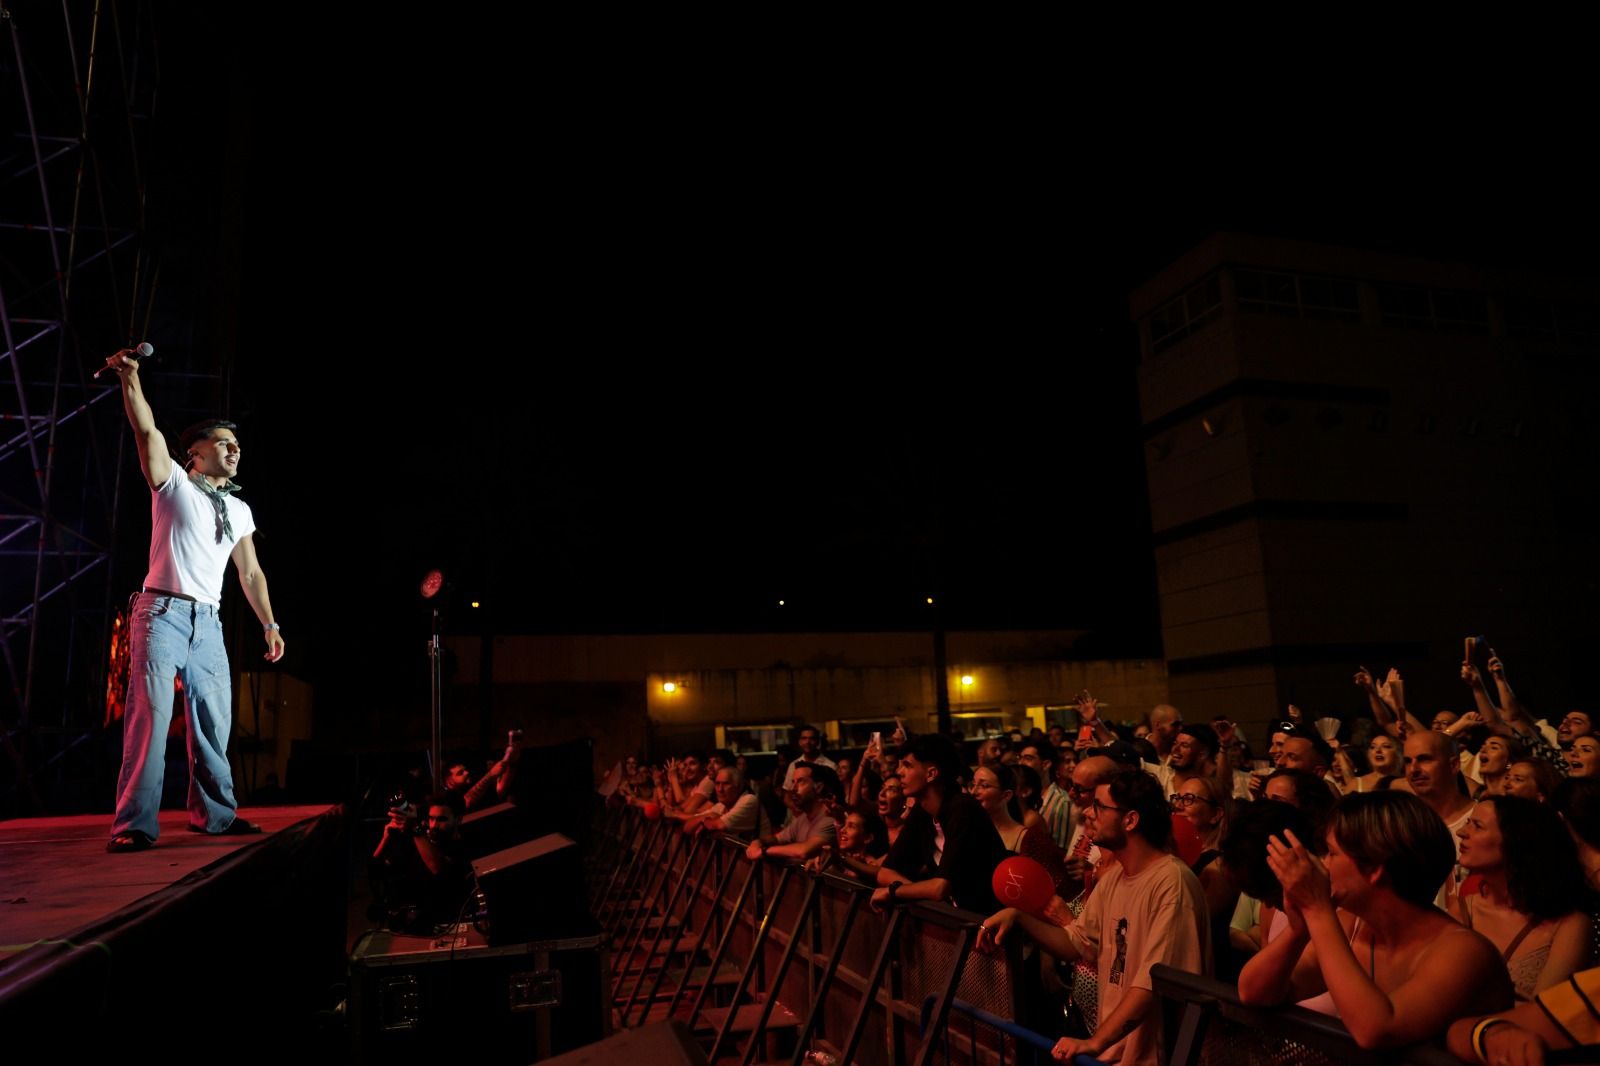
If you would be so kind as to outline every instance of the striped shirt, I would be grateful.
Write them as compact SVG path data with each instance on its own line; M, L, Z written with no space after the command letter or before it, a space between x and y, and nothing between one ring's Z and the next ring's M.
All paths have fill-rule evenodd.
M1071 838L1073 826L1071 806L1065 791L1052 783L1046 787L1041 799L1040 815L1044 818L1052 841L1060 848L1065 849Z

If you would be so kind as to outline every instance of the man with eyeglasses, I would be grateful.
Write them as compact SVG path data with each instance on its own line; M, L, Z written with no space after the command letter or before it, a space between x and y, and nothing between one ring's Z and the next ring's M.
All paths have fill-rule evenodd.
M1161 1059L1160 1016L1149 971L1156 963L1194 973L1209 973L1211 948L1205 901L1199 881L1187 865L1168 851L1172 824L1167 798L1154 778L1140 770L1120 771L1096 787L1087 813L1094 843L1115 857L1075 924L1065 929L1008 907L985 920L977 941L980 947L993 948L1017 927L1061 960L1094 959L1098 968L1098 1025L1089 1039L1062 1039L1053 1050L1053 1058L1069 1062L1074 1055L1086 1055L1122 1066L1155 1066Z
M1121 769L1115 761L1105 755L1093 755L1080 760L1074 769L1066 790L1067 798L1074 807L1076 826L1067 846L1065 863L1070 880L1087 891L1092 890L1094 880L1093 873L1103 857L1093 841L1089 813L1096 787Z
M1054 768L1054 749L1047 741L1036 738L1023 742L1018 761L1038 773L1044 786L1041 796L1040 814L1044 818L1050 837L1057 847L1065 849L1075 828L1072 807L1064 790L1057 786Z

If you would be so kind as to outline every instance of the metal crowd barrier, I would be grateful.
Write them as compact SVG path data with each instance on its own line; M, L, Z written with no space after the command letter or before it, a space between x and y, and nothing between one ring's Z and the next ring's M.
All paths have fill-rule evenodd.
M646 821L631 809L610 812L588 872L591 900L613 947L612 1006L616 1025L631 1028L674 1017L693 1028L711 1061L786 1061L801 1066L809 1053L860 1066L945 1063L998 1065L1029 1060L1025 1038L992 1025L946 1025L951 1010L977 1010L994 1019L1018 1017L1020 947L1009 944L1007 956L972 953L980 916L939 904L913 904L878 913L869 907L872 886L832 873L814 874L791 862L746 860L744 839L708 833L687 837L675 821Z
M1235 986L1165 966L1152 968L1153 986L1161 1000L1166 1061L1171 1066L1235 1066L1377 1066L1403 1063L1412 1066L1453 1066L1458 1060L1438 1046L1423 1045L1383 1052L1363 1051L1336 1018L1298 1007L1251 1008L1240 1003Z
M910 904L879 913L868 906L872 886L830 873L814 874L793 863L746 860L747 840L709 833L686 837L675 820L647 821L633 807L609 810L588 870L591 901L613 949L612 1005L615 1024L626 1029L676 1017L694 1030L710 1061L805 1063L808 1052L857 1066L999 1066L1048 1062L1055 1039L1018 1022L1041 998L1036 954L1014 937L1003 955L972 951L978 924L986 917L939 904ZM1152 973L1161 1003L1166 1062L1173 1066L1373 1066L1398 1063L1443 1066L1455 1060L1439 1047L1421 1046L1384 1053L1363 1052L1336 1019L1296 1007L1252 1008L1240 1004L1235 986L1159 965Z

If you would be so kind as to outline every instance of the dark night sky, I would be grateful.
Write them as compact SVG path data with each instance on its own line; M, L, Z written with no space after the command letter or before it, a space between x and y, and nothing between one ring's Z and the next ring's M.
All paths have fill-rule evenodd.
M743 629L923 625L922 597L938 595L951 626L1090 626L1109 653L1159 654L1127 290L1215 227L1232 227L1470 257L1561 262L1570 234L1596 228L1543 198L1534 217L1458 183L1444 190L1418 174L1379 183L1360 159L1304 166L1266 142L1219 174L1198 156L1132 152L1117 121L1095 132L1044 109L993 127L969 113L942 129L838 97L690 90L535 72L509 39L488 46L466 28L418 27L428 43L374 49L359 27L232 27L211 11L169 28L162 47L167 170L157 172L155 224L196 263L190 296L175 282L168 314L205 316L219 284L239 283L235 399L246 447L243 477L263 525L262 553L291 645L290 670L335 685L351 655L378 664L417 657L424 628L411 591L428 561L452 567L502 630ZM387 673L395 691L410 691L410 666ZM227 336L214 322L196 345Z

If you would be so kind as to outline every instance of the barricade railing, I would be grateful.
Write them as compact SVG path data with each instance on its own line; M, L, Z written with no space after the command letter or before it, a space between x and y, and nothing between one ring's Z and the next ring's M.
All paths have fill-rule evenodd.
M1210 978L1159 965L1152 969L1152 982L1163 1008L1163 1035L1168 1066L1198 1066L1202 1063L1225 1063L1243 1066L1376 1066L1401 1063L1416 1066L1450 1066L1458 1061L1439 1046L1421 1045L1381 1052L1363 1051L1338 1019L1296 1006L1265 1008L1244 1006L1239 1000L1236 987Z
M651 821L628 809L608 815L589 873L591 899L614 948L612 1004L617 1026L632 1027L676 1017L694 1029L712 1063L786 1060L800 1066L810 1050L856 1066L1002 1066L1048 1062L1055 1039L1017 1022L1037 992L1038 957L1022 938L1010 938L1003 955L972 951L980 915L937 904L902 905L880 913L869 906L873 886L831 873L813 873L792 862L747 860L744 839L708 833L688 836L671 820ZM1336 1019L1296 1007L1252 1008L1240 1004L1235 986L1159 965L1152 973L1162 1011L1166 1059L1173 1066L1265 1063L1298 1065L1399 1063L1442 1066L1454 1060L1437 1046L1421 1046L1385 1053L1363 1052Z
M945 1021L951 1009L979 1009L997 1017L1017 1015L1018 947L1008 945L1009 957L971 952L982 916L937 904L907 904L878 913L869 906L873 886L833 873L813 873L792 862L746 859L746 840L706 832L689 838L670 820L649 821L632 811L608 815L588 872L591 899L614 948L612 1003L616 1024L629 1028L675 1016L695 1030L712 1061L751 1063L783 1058L799 1066L810 1051L855 1064L1004 1063L1018 1061L1019 1034L991 1026L947 1035Z

